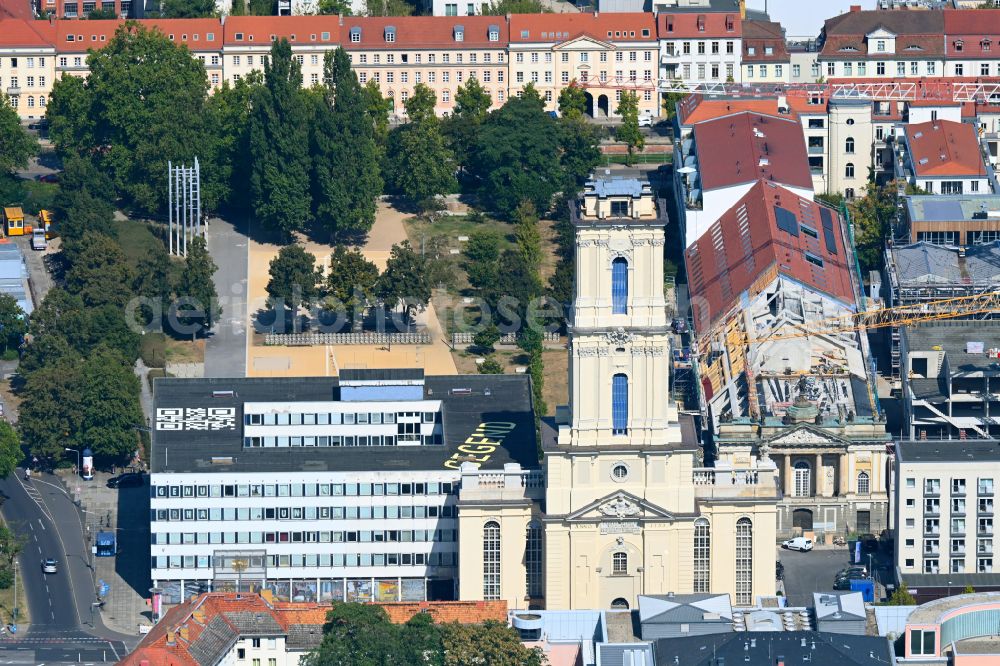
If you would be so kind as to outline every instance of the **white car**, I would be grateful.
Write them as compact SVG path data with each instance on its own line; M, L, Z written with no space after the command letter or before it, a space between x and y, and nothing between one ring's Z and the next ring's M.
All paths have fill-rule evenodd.
M651 127L653 123L653 114L649 111L645 111L640 113L638 117L638 123L639 127Z
M42 561L42 570L44 574L53 574L57 573L57 563L55 559L49 558Z
M783 542L782 547L789 550L793 550L805 552L811 551L813 548L813 540L802 537L797 537Z

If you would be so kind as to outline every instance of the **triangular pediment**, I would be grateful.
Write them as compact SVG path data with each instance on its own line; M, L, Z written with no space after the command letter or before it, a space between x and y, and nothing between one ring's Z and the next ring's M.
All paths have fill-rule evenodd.
M881 25L874 30L866 34L866 38L871 39L871 38L892 39L897 37L896 34L888 30L883 26Z
M604 521L617 520L662 519L673 520L674 514L626 491L620 490L599 499L569 514L566 519L570 521L574 520L587 521L596 519Z
M823 429L807 424L803 424L767 440L767 444L771 446L794 445L843 445L848 444L847 440L834 435Z
M599 40L589 34L583 33L567 40L555 46L552 50L580 50L603 49L614 50L614 45L610 43Z

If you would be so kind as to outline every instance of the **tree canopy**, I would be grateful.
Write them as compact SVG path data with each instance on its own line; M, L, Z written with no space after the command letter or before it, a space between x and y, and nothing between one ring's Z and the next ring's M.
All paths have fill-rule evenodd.
M272 259L269 266L269 281L267 285L268 301L271 307L282 307L296 311L314 301L319 295L319 286L322 276L316 264L315 257L298 244L282 247L277 256Z
M23 454L20 444L20 439L17 432L11 424L5 420L0 420L0 478L4 478L8 476L21 461L23 458Z
M29 158L35 155L38 151L38 141L22 127L17 112L10 103L9 97L5 94L0 93L0 175L9 173L15 170L27 167Z
M401 307L407 310L424 308L429 302L431 295L431 286L427 278L426 262L423 257L415 252L407 240L392 247L386 268L378 282L377 294L388 307Z
M433 112L437 97L426 84L417 84L412 95L405 103L410 122L397 127L389 134L385 162L386 182L390 189L405 197L418 206L425 209L430 207L429 199L446 194L457 188L454 157L444 140L440 121Z
M621 123L616 130L616 136L618 140L626 144L628 157L627 163L631 165L633 161L634 152L643 150L645 143L645 139L640 129L638 119L638 97L634 92L624 91L621 96L616 112L621 118Z
M363 315L363 309L375 301L375 291L379 278L378 266L365 258L358 250L349 250L342 246L337 246L332 255L326 283L327 295L337 301L334 305L342 305L346 310L346 315L349 321L357 323L358 317Z

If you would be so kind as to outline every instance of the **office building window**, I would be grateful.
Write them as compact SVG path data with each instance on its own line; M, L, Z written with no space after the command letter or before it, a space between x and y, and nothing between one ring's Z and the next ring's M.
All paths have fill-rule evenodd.
M613 377L612 390L612 404L613 434L618 435L622 435L627 434L628 414L628 377L624 374L615 374Z
M748 605L752 603L753 599L752 573L753 557L752 549L753 545L752 524L749 518L744 517L739 519L736 526L736 604L741 605Z
M709 522L704 518L700 518L695 521L694 540L694 555L693 559L694 569L694 582L693 593L706 593L710 591L710 554L711 542Z
M490 521L484 526L483 549L484 556L483 561L484 572L483 587L484 600L500 600L500 579L501 553L500 526L496 521Z

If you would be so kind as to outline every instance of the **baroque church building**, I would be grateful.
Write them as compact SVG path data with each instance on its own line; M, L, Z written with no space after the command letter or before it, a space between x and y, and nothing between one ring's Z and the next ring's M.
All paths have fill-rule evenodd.
M459 594L461 599L507 599L510 608L586 609L634 607L639 595L678 593L729 593L735 606L753 605L757 596L775 594L776 506L781 494L777 467L766 454L737 469L728 463L703 468L698 442L681 434L677 407L671 395L671 341L664 289L665 207L647 184L633 179L604 179L591 182L570 209L576 232L575 300L569 325L569 407L558 407L555 419L542 420L543 470L523 470L514 463L502 472L480 472L471 464L463 464L459 506Z

